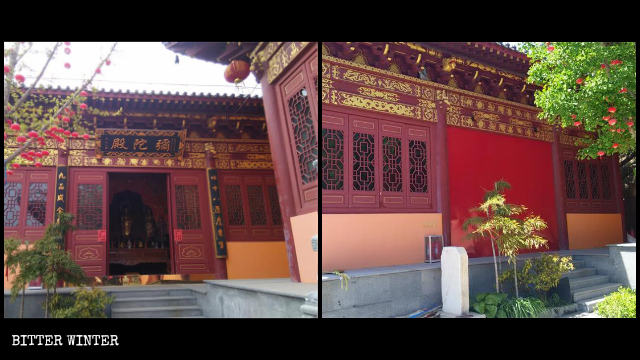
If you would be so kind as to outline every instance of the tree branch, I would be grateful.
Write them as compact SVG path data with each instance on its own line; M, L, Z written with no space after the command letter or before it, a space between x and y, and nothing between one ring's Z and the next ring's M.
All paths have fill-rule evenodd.
M51 51L51 53L41 71L32 85L22 96L18 101L12 108L10 111L7 111L6 105L4 111L4 116L6 117L15 112L20 106L28 97L37 84L40 80L44 73L50 62L53 58L57 49L61 43L58 42Z
M69 105L77 96L77 95L89 85L97 74L98 73L94 71L93 75L87 80L84 83L81 87L76 90L58 110L51 118L55 119L59 115L61 111ZM4 166L6 170L7 164L17 157L21 153L33 142L35 138L30 138L24 145L19 148L12 154L4 160ZM109 52L102 60L99 64L97 68L101 68L106 61L110 57L114 50L118 42L115 42ZM48 124L44 124L38 132L43 132L47 128Z

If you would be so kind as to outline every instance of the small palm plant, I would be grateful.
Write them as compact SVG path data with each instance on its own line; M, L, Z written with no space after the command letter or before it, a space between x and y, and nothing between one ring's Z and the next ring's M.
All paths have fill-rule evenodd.
M499 281L496 251L508 257L509 264L513 264L515 274L517 255L522 248L537 248L548 245L546 240L535 233L546 228L547 224L538 216L530 215L523 219L515 217L522 214L528 209L522 205L507 204L504 191L511 188L510 184L503 180L496 181L492 190L486 191L483 201L478 207L469 210L473 213L483 212L485 216L474 216L466 219L463 225L463 230L468 231L470 226L476 229L466 236L473 238L488 238L491 242L494 264L496 287L496 292L499 293ZM516 297L518 297L517 274L514 276Z

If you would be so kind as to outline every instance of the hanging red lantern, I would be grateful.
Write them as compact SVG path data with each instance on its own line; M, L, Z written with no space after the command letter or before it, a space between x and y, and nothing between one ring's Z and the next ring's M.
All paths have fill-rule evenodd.
M226 67L224 74L225 79L229 82L232 82L236 84L242 81L247 78L250 72L250 65L246 61L240 60L234 60Z

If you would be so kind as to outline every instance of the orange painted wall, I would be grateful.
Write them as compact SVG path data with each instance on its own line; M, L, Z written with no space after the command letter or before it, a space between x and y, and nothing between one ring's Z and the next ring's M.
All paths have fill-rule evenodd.
M442 226L441 213L405 213L403 214L322 214L322 272L328 272L361 268L389 266L424 262L425 258L424 235L442 235Z
M257 242L236 241L232 242L228 242L227 274L229 279L264 278L285 278L289 277L288 263L286 250L284 241L265 241Z
M574 213L572 214L567 214L567 222L569 249L584 249L602 247L608 244L622 243L622 224L621 215L617 213L613 214L580 214Z
M318 212L313 212L290 218L298 265L300 273L301 281L307 283L318 283L318 252L313 251L311 243L311 237L318 233ZM321 248L319 243L318 248Z

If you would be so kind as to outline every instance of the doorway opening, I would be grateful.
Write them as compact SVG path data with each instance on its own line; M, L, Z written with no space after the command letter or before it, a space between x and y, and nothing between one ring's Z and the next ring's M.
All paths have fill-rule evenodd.
M138 275L171 274L170 233L168 206L167 173L109 173L109 185L108 242L109 252L108 261L109 275Z

